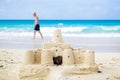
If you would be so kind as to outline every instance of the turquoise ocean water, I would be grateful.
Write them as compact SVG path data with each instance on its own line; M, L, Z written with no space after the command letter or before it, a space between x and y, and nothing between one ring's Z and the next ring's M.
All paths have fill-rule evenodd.
M79 48L90 49L100 52L120 52L120 20L41 20L39 21L41 32L43 33L44 39L45 42L50 41L53 34L53 32L56 28L60 28L62 32L64 39L65 42L71 43L72 47L76 48L81 47ZM34 24L34 20L0 20L0 48L5 49L31 49L42 48L43 46L43 44L39 36L39 34L38 33L36 37L37 39L35 41L32 39L33 35Z
M82 34L83 36L87 34L90 34L94 36L101 34L102 34L103 37L106 33L108 37L110 33L111 34L115 34L116 36L120 36L120 20L40 20L39 23L41 28L40 28L42 33L44 33L44 35L49 36L50 36L54 29L56 28L60 28L62 31L64 35L69 36L80 36ZM3 35L7 34L16 35L23 35L21 36L26 35L26 36L28 35L32 35L33 31L33 29L34 21L32 20L0 20L0 34Z

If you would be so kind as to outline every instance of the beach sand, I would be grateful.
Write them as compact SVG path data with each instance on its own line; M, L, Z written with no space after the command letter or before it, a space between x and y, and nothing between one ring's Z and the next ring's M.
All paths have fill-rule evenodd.
M47 80L120 80L120 53L96 53L95 56L96 56L95 58L96 62L99 66L99 71L98 73L86 74L69 74L69 75L64 73L64 71L59 68L61 67L52 67L51 70L52 70L48 77L46 78L45 79ZM26 50L10 49L0 49L0 80L19 80L17 76L18 72L18 70L22 62L24 54ZM35 76L37 77L32 77L25 79L21 79L24 80L45 80L40 78L40 77Z
M86 50L90 49L95 50L95 60L99 67L99 69L98 73L86 74L65 74L63 69L62 71L61 68L62 67L51 67L51 72L48 77L45 78L45 80L114 80L120 80L120 37L115 37L99 38L93 37L89 38L81 37L64 37L64 41L70 43L71 43L72 47L75 48L82 48ZM21 65L24 55L27 49L28 50L40 48L44 47L43 46L43 42L46 42L51 40L51 38L49 37L45 37L43 41L38 38L38 36L36 40L32 40L32 36L23 36L7 37L1 36L0 39L0 80L21 80L18 77L18 71ZM44 80L44 79L41 78L37 76L28 78L24 79L21 79L23 80Z
M120 52L120 37L67 37L63 35L64 42L66 42L70 43L73 48L78 48L91 49L95 50L97 52ZM44 36L44 40L41 40L39 36L38 35L35 41L34 39L33 41L32 36L12 36L6 35L8 36L0 36L0 49L24 49L22 50L26 49L30 49L43 48L43 42L46 42L51 41L52 37L51 39L51 36Z

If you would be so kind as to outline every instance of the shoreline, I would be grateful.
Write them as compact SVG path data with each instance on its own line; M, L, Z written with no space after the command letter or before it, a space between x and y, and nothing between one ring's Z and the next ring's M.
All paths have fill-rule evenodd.
M120 52L120 37L112 37L108 38L102 37L104 38L98 37L100 38L92 37L66 37L63 35L64 42L71 43L71 46L75 48L79 48L90 49L95 50L97 52ZM38 34L35 40L32 39L32 36L31 36L24 37L26 36L21 37L20 36L12 37L14 36L6 37L5 38L1 36L0 39L0 49L19 49L17 50L22 49L33 49L42 48L45 41L46 42L51 41L52 38L47 36L44 37L44 40L41 40L41 38L39 36Z
M62 32L64 34L61 34L65 37L78 37L87 38L85 37L90 38L113 38L111 37L115 38L120 37L120 33L111 33L113 32L109 33L103 33L105 32L101 33L103 32L99 33L81 33L83 32L76 33L78 32L75 33L71 31L72 32L68 31L69 32L64 31L64 28ZM5 31L2 32L1 30L0 35L0 36L4 37L4 38L9 36L9 38L11 34L11 37L29 37L33 36L33 31L29 32L19 32L21 31L15 32L16 31L12 32L7 31L9 32L3 32ZM44 30L48 29L46 28L42 30L41 28L42 35L43 34L45 35L43 36L50 37L53 35L50 33L54 33L52 32L57 28L51 29L52 30L48 32Z

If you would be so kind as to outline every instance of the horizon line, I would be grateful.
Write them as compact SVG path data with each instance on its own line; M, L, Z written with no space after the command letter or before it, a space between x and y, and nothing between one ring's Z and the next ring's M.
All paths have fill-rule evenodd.
M120 19L38 19L41 20L120 20ZM0 19L1 20L35 20L33 19Z

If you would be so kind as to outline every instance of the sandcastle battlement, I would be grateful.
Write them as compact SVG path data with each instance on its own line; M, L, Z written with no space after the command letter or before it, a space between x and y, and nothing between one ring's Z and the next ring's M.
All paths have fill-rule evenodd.
M25 57L23 63L24 67L26 65L34 65L36 64L40 66L54 66L59 65L63 66L66 65L70 66L74 66L74 68L72 68L67 72L72 73L76 73L74 74L83 73L89 73L96 72L98 71L98 67L96 63L95 62L95 51L91 50L85 51L87 50L81 49L83 48L73 49L71 46L71 44L67 43L64 42L62 36L61 30L60 29L56 29L54 32L52 39L52 41L50 42L45 42L43 48L44 49L30 50L25 53ZM44 71L43 69L42 71ZM23 76L25 76L24 74ZM22 73L21 74L22 76Z
M61 56L62 57L62 61L64 63L60 65L62 65L67 64L65 65L70 65L69 64L70 61L72 65L79 64L79 65L83 64L92 65L96 64L95 61L95 52L92 50L86 51L82 49L81 50L79 49L75 49L75 50L70 48L68 49L62 49L59 47L54 47L50 49L41 49L43 50L38 49L34 51L32 50L26 51L25 56L25 60L24 58L23 64L27 65L28 64L40 64L49 65L47 64L55 65L53 61L53 57ZM67 63L68 61L68 64Z

